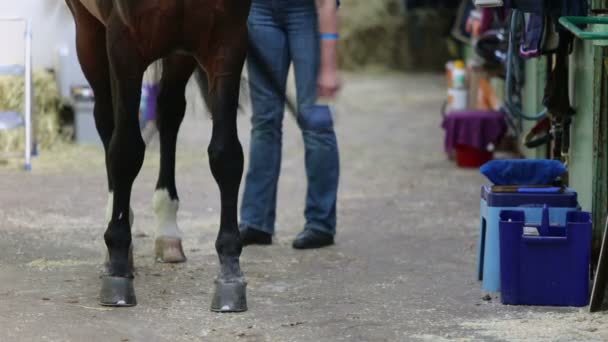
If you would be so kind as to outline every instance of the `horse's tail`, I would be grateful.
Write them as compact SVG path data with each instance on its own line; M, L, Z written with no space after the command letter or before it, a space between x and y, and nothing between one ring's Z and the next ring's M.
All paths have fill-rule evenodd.
M133 18L132 8L131 4L132 0L112 0L114 8L119 16L123 22L127 27L132 28Z
M209 89L209 84L207 74L197 63L197 67L194 74L196 82L199 87L204 103L207 108L208 112L211 113L211 101Z
M257 65L266 79L277 93L284 97L285 102L290 113L297 118L297 110L292 99L287 94L283 93L281 83L273 75L270 66L264 62L258 49L254 46L250 46L247 58L253 63ZM207 109L211 112L211 104L209 84L206 72L200 67L200 66L196 68L195 74L195 78L199 87ZM241 92L246 92L248 88L247 87L249 81L243 76L241 79ZM239 102L239 110L243 110L243 107Z
M196 81L209 114L211 114L211 109L212 107L210 94L209 81L206 72L198 65L194 73L195 81ZM248 83L246 78L243 75L241 78L240 94L247 94L248 89L247 85ZM241 113L244 109L243 104L239 101L238 109ZM239 100L241 99L244 97L240 97Z

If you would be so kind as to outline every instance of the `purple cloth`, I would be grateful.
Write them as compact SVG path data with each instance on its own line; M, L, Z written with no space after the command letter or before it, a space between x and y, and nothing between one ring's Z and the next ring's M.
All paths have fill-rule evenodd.
M159 92L159 85L155 84L156 85L145 86L148 94L146 99L145 110L143 117L145 121L151 121L156 119L157 105L157 99Z
M464 112L454 112L447 114L444 118L442 125L446 132L444 148L447 153L451 155L456 146L461 145L467 145L485 151L487 147L490 143L497 144L503 136L507 129L503 113L499 112L485 111L466 111Z

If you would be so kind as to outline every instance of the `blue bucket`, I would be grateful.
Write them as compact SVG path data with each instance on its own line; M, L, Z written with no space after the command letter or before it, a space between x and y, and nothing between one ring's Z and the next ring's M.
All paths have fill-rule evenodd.
M546 206L543 210L543 219L540 225L525 224L525 212L515 210L501 212L500 229L501 298L502 304L521 305L567 306L585 307L589 301L590 265L590 251L592 235L591 213L580 211L567 212L566 226L553 226L549 224L548 210Z

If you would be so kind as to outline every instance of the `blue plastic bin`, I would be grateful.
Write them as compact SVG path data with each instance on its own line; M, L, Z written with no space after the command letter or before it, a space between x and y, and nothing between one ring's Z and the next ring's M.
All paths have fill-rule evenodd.
M584 306L588 304L590 275L590 251L592 232L591 213L581 211L568 213L565 226L549 225L548 210L544 209L542 224L533 226L526 223L525 211L502 211L500 224L501 268L501 300L503 304L520 305L574 306ZM538 235L524 235L524 227L535 227L538 231Z
M492 185L485 185L481 187L479 245L478 250L478 280L482 281L482 288L489 292L500 292L500 254L499 231L500 212L504 210L524 210L527 223L540 224L541 220L543 205L549 206L549 213L550 223L556 225L566 225L566 213L579 210L577 193L569 189L562 193L504 193L492 192Z

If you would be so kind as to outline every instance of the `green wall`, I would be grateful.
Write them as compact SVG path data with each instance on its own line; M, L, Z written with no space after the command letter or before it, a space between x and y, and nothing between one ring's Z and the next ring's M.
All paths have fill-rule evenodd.
M536 58L526 62L525 67L525 82L522 94L522 105L524 113L532 114L540 112L544 108L542 104L546 79L546 58ZM521 151L526 158L546 158L546 147L541 147L534 149L530 149L523 146L523 136L520 137ZM537 122L524 120L522 126L524 135L532 129L532 128Z
M585 211L592 211L593 189L593 168L594 162L593 158L594 144L593 128L594 116L594 96L599 95L594 90L594 71L601 72L601 66L596 66L594 62L594 47L590 42L577 40L571 60L571 95L573 105L576 111L571 129L571 146L569 166L570 176L570 186L578 191L580 204Z

